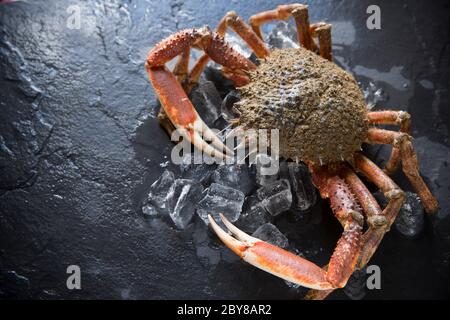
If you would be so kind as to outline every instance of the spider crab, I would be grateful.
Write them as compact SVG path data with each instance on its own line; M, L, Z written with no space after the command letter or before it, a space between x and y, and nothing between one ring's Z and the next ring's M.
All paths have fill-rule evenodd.
M207 27L180 31L159 42L148 54L146 67L150 80L163 107L158 117L162 126L170 133L175 128L194 145L209 155L230 157L233 153L202 120L186 95L197 82L209 59L223 66L222 72L240 90L242 99L234 105L239 117L238 123L245 128L280 128L280 155L286 158L298 158L309 167L313 181L323 199L329 199L333 213L343 227L343 232L327 265L322 267L280 248L248 235L233 225L222 215L222 220L229 232L225 232L209 215L210 223L216 234L230 249L247 262L278 277L311 289L308 298L322 299L335 289L344 287L354 270L364 267L375 252L385 233L389 230L405 200L405 194L389 176L400 166L420 198L426 213L438 211L438 204L419 173L417 158L409 135L410 115L403 111L368 111L355 79L332 62L331 25L323 22L309 25L308 6L300 4L288 4L252 16L248 24L234 12L226 13L214 33ZM260 25L273 20L288 20L291 16L295 21L300 48L269 50L263 41ZM363 142L373 144L392 144L392 153L383 170L361 153ZM228 27L243 39L259 60L259 67L223 41ZM355 172L363 175L380 189L389 202L383 210ZM188 65L191 47L202 50L204 53L189 72ZM164 64L176 56L180 57L171 73ZM377 128L377 124L399 126L399 132ZM280 98L288 93L288 99Z

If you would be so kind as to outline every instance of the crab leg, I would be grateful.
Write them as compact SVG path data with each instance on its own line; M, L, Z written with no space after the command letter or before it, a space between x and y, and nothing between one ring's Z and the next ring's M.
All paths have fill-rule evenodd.
M319 52L320 56L330 61L332 61L331 29L331 24L330 24L322 22L311 25L311 31L313 36L318 38L319 46Z
M177 81L174 75L165 67L154 67L147 70L151 81L170 121L181 134L199 149L213 157L224 157L220 150L224 150L229 155L234 154L221 141L203 121L197 113L194 108L183 89ZM211 146L203 138L203 137L211 141Z
M191 70L189 74L187 84L186 91L189 93L193 86L195 86L198 82L200 77L209 60L209 56L207 54L203 54L197 61L194 66Z
M264 43L242 19L234 12L230 11L222 18L216 30L216 32L219 36L224 37L228 27L229 27L243 39L258 58L263 58L269 55L270 53ZM197 83L201 73L209 60L208 54L203 54L199 59L194 66L189 75L189 90L196 83ZM224 70L224 74L234 82L237 87L244 85L248 82L247 79L243 79L240 77Z
M165 63L176 56L182 54L181 62L177 65L181 70L185 70L188 49L192 46L202 49L212 59L230 70L234 74L246 77L245 72L257 68L254 64L236 51L225 44L222 38L214 34L207 27L200 29L189 29L181 31L163 40L152 49L147 57L146 66L149 77L165 111L169 119L175 128L179 129L181 134L194 144L198 148L211 156L219 157L233 155L232 151L228 149L203 121L197 113L180 84L172 73L164 67ZM210 146L203 137L212 142ZM171 129L167 124L166 129ZM222 154L223 149L226 155ZM164 117L163 113L160 118Z
M327 271L307 260L275 246L269 244L259 239L249 236L234 226L221 214L221 219L232 235L230 235L220 228L210 215L209 220L213 229L219 237L228 247L245 261L261 269L286 280L310 288L320 290L329 290L343 287L354 270L359 256L361 244L363 218L350 190L343 180L336 176L329 176L326 169L317 168L313 174L316 184L319 188L323 197L329 198L335 215L343 226L344 230L329 261Z
M188 75L189 71L189 66L190 48L187 48L180 56L172 72L176 77L178 81L182 86L187 93L190 88L188 90L189 83L186 79ZM162 127L170 134L175 130L175 128L166 114L163 107L161 108L158 114L158 120Z
M417 193L421 200L424 208L427 213L433 213L437 211L439 207L439 205L437 201L431 193L420 174L418 168L418 160L411 141L411 137L407 133L397 132L375 128L370 128L368 131L368 135L367 139L369 143L382 144L390 144L396 146L400 149L400 155L402 163L402 167L403 171Z
M276 9L263 12L254 15L250 17L249 21L252 28L255 33L262 39L261 25L268 22L276 20L288 20L292 16L294 17L296 24L298 40L300 44L304 47L309 50L313 49L313 43L309 29L310 31L308 12L308 6L302 4L294 3L296 4L280 5Z
M188 48L184 50L180 56L178 61L173 70L173 72L177 79L182 85L184 88L185 84L185 80L188 75L189 71L189 65L190 49L188 46Z
M404 111L394 111L389 110L385 111L377 111L368 113L368 117L369 123L373 124L377 124L398 125L400 128L400 132L409 133L411 124L411 117L409 113ZM400 148L394 145L392 148L391 157L385 165L384 171L390 175L394 173L398 168L400 164L401 160L400 155Z
M354 270L360 253L362 232L362 227L364 220L361 210L352 192L346 183L342 179L337 176L330 175L325 167L311 167L313 182L319 190L322 198L329 198L332 210L335 216L344 228L343 234L339 240L328 265L328 280L336 286L334 287L343 288Z
M216 31L220 36L224 37L228 26L239 35L247 44L251 48L258 58L263 58L269 55L270 53L261 38L259 38L255 32L233 11L230 11L223 17L218 26Z
M387 221L384 216L384 215L376 200L367 188L355 173L348 166L343 166L339 173L339 174L344 180L346 182L357 199L362 208L364 213L367 217L367 221L370 228L380 229L387 225ZM310 290L306 295L305 299L321 300L326 298L333 290L322 291ZM368 255L364 252L368 252L372 253L375 252L376 247L370 250L366 249L364 239L367 234L363 235L362 248L359 261L357 268L360 269L365 266L361 264L361 256L367 256L364 260L368 261ZM384 233L380 232L379 234L381 240Z
M291 282L310 288L325 290L334 287L327 280L325 271L309 261L280 248L272 245L257 238L251 237L233 225L221 214L221 219L233 236L224 231L214 220L210 215L208 218L213 229L221 240L235 253L245 261L260 269Z
M364 235L364 241L359 263L360 268L364 267L373 255L385 234L389 230L405 200L405 194L392 180L387 174L382 171L379 167L366 157L359 153L354 156L354 166L356 171L360 172L364 175L371 181L384 193L385 197L389 200L388 204L383 211L381 216L377 214L375 219L368 218L369 228Z

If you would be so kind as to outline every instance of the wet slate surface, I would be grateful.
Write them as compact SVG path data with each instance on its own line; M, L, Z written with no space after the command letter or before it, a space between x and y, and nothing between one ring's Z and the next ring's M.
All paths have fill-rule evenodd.
M139 205L151 184L164 169L160 164L168 160L172 145L155 120L158 104L143 67L147 51L160 39L182 28L208 24L214 27L227 10L235 10L246 19L255 12L270 9L282 1L260 1L250 4L243 1L36 1L22 1L0 5L0 175L0 298L74 299L79 298L148 299L189 298L301 298L305 291L289 289L284 282L240 262L217 242L209 252L200 252L196 246L203 236L196 224L181 232L165 221L144 218ZM371 262L380 266L382 271L382 289L367 292L366 298L441 298L450 296L449 148L449 50L448 5L443 2L316 1L310 7L311 21L328 19L335 27L333 32L335 60L354 74L364 87L372 80L390 97L383 105L393 109L405 109L413 115L413 132L423 174L443 206L435 217L426 217L425 230L416 239L407 239L392 229ZM339 228L331 216L326 203L321 202L314 209L313 227L304 226L305 221L286 217L278 221L278 227L287 234L289 239L305 250L314 251L313 260L318 263L325 263L339 235ZM73 264L80 265L82 273L82 290L69 291L66 287L66 267ZM369 4L379 4L382 11L382 30L366 29L366 9ZM71 4L81 8L81 29L70 29L67 25ZM369 151L381 162L386 150L373 148ZM404 189L411 190L402 175L398 174L395 179ZM335 292L331 298L346 298L342 292Z

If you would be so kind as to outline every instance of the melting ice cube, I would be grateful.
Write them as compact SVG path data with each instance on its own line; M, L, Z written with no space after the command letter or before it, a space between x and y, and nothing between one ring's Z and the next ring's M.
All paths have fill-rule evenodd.
M270 223L266 223L258 228L252 235L253 236L274 245L284 249L288 248L289 244L288 239L281 232L276 226Z
M252 190L254 186L254 182L249 173L248 168L246 164L233 164L229 165L222 165L218 166L217 170L213 173L212 177L212 181L217 183L237 189L241 191L245 194L249 194Z
M167 195L171 187L175 180L174 173L166 169L159 178L151 185L146 204L142 208L144 214L152 215L156 215L156 211L161 211L161 213L167 213L166 200Z
M241 212L245 196L241 191L216 183L212 183L203 193L203 197L198 204L197 209L197 213L202 220L207 224L209 224L208 217L209 213L217 222L221 221L219 214L224 214L226 218L232 222L236 221L238 219Z
M176 179L172 185L166 197L167 209L172 220L178 228L183 229L188 225L194 215L196 203L200 200L203 188L199 183L192 180L184 179Z
M201 157L206 155L199 155L196 157L191 153L183 155L182 162L179 167L183 178L196 180L200 182L206 186L210 182L210 178L212 174L217 167L217 164L206 164Z
M256 177L257 183L261 186L265 186L270 184L274 182L278 179L279 165L278 160L271 157L265 154L257 154L256 157Z
M289 162L285 162L284 165L280 165L280 174L283 178L287 178L289 180L293 197L293 201L294 205L293 207L301 211L305 211L311 208L316 203L317 197L316 189L312 182L311 176L307 167L302 163Z
M215 86L213 82L209 81L205 81L196 87L192 89L189 96L196 110L205 123L209 126L212 127L215 121L219 118L222 101L220 95Z
M262 187L257 190L257 195L265 209L272 215L275 216L290 209L292 202L292 196L290 187L288 179L282 179Z
M244 204L244 208L236 224L239 228L248 233L252 233L256 231L260 226L266 223L271 221L271 215L267 213L267 212L262 205L256 195L246 197Z

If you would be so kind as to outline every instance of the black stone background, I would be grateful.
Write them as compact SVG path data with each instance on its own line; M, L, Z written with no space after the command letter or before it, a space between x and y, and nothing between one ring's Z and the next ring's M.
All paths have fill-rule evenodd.
M144 60L149 49L161 39L180 29L207 24L214 27L228 10L235 10L245 19L257 12L270 9L285 1L22 1L0 5L0 173L0 298L75 299L84 298L179 299L246 298L300 299L305 291L290 289L280 280L230 257L212 266L197 257L191 230L179 231L164 221L144 218L139 208L149 186L164 170L159 164L167 161L173 146L155 119L158 104L144 69ZM372 80L389 95L385 108L408 110L412 114L415 142L422 165L421 170L443 207L435 217L427 217L425 229L417 239L405 238L394 229L387 235L371 263L379 265L382 271L382 289L368 292L366 298L399 299L405 298L424 299L449 297L450 291L449 151L449 78L450 30L448 22L449 4L443 1L315 1L310 4L310 21L326 20L341 23L333 31L336 44L333 49L337 62L354 73L363 85ZM289 236L300 246L321 246L315 262L322 264L326 262L339 236L339 229L325 202L320 202L312 213L323 216L322 222L311 231ZM80 265L82 273L82 290L69 291L66 287L66 267L73 264ZM371 3L381 7L382 30L367 30L366 25L366 8ZM67 28L68 6L75 4L81 7L82 26L79 31ZM411 189L400 172L395 179L406 191ZM370 148L380 164L385 149ZM217 250L227 257L229 251L217 242ZM341 291L333 294L331 298L346 298ZM277 224L283 232L287 218Z

